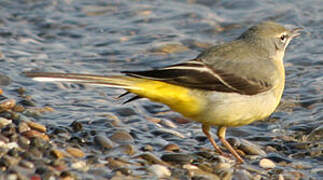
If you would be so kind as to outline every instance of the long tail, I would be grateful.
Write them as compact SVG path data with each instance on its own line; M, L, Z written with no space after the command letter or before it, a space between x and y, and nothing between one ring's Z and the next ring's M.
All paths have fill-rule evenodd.
M122 88L127 90L131 89L135 89L139 87L135 86L134 85L134 84L139 82L142 80L138 78L129 77L125 76L107 76L93 75L87 74L67 73L63 73L41 72L24 72L24 75L31 78L36 81L49 82L65 82L76 83L89 84L103 86L118 88Z
M122 88L126 90L131 93L133 93L140 97L145 97L153 101L160 102L167 105L177 112L181 113L185 116L190 118L195 116L196 114L200 113L203 102L199 94L194 95L191 93L196 92L185 87L179 86L156 80L147 79L139 77L119 76L104 76L83 74L67 73L34 72L25 72L24 74L28 77L32 78L37 81L43 81L56 82L54 81L77 83L89 84L112 87L117 88Z

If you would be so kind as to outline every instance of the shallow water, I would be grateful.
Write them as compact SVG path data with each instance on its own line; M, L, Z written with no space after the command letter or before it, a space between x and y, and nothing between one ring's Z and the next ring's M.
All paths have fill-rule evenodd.
M36 120L46 125L59 126L69 125L75 120L89 124L86 128L110 134L112 130L103 125L110 116L117 117L124 128L136 134L135 143L149 144L154 136L149 131L157 128L155 123L146 118L166 118L176 116L171 112L161 116L158 112L168 111L167 107L143 99L123 106L122 101L114 99L124 91L120 90L71 84L55 84L34 82L22 76L20 72L33 70L59 72L77 72L97 74L115 74L123 70L144 70L173 64L196 57L200 52L211 44L216 44L234 39L249 26L264 20L272 20L284 24L296 25L305 29L301 36L291 42L285 55L286 75L286 87L281 106L270 120L257 122L247 126L229 129L228 135L243 137L263 145L271 143L263 139L267 137L277 140L273 143L287 142L282 138L289 135L296 141L305 141L313 144L313 149L322 148L322 134L315 138L311 138L315 128L323 126L322 100L323 74L323 29L323 4L322 0L302 1L258 1L254 0L238 1L189 0L185 1L143 1L122 0L116 1L93 0L89 1L55 0L1 0L0 5L0 50L2 54L0 61L0 73L12 79L11 84L5 86L0 83L0 87L10 96L15 97L17 87L24 87L39 107L47 105L55 109L55 112L43 114ZM210 143L190 145L197 140L193 136L203 136L197 123L177 124L177 131L185 136L183 141L158 137L155 144L163 144L174 141L188 151L200 146L210 147ZM323 174L322 156L309 156L298 158L292 157L290 150L281 155L309 166L304 172L306 176L316 178Z

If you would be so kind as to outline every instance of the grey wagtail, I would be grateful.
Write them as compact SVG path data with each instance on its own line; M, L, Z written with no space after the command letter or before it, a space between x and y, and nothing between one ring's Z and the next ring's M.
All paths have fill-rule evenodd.
M92 84L125 89L129 93L136 94L136 97L142 97L165 104L175 111L190 119L198 122L202 124L202 130L213 146L218 153L225 155L216 143L209 132L211 126L218 126L217 135L224 146L235 156L239 163L243 162L242 158L226 140L225 135L227 127L247 125L257 120L263 119L271 115L278 105L280 101L284 88L285 74L283 59L286 47L293 38L300 35L298 31L302 28L288 29L283 26L271 21L266 21L251 27L235 40L219 45L214 46L206 50L193 59L180 64L170 66L154 70L132 72L130 71L123 71L124 75L118 75L104 76L83 74L65 73L35 72L26 72L25 75L39 81L59 81Z

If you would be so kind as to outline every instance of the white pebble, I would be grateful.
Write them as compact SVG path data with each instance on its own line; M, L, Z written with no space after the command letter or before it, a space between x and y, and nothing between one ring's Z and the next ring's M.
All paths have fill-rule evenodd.
M272 160L268 159L262 159L261 161L260 159L259 166L266 169L271 168L275 168L276 166L274 162Z
M169 177L171 174L170 170L166 167L161 165L155 164L150 167L149 168L150 171L155 174L158 178L162 178Z

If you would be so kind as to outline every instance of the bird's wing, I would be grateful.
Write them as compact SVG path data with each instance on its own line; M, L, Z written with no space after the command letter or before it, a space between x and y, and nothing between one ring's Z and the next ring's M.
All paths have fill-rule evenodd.
M222 67L210 66L205 63L200 59L195 59L181 64L174 65L159 69L146 71L136 71L138 72L124 71L127 75L135 77L144 78L167 82L173 84L191 88L201 89L213 91L226 92L233 92L246 95L254 95L269 90L273 85L268 81L263 79L259 80L256 78L252 78L241 76L237 73L233 72L236 70L227 71L231 68L226 67L220 68ZM241 73L241 70L237 71Z

